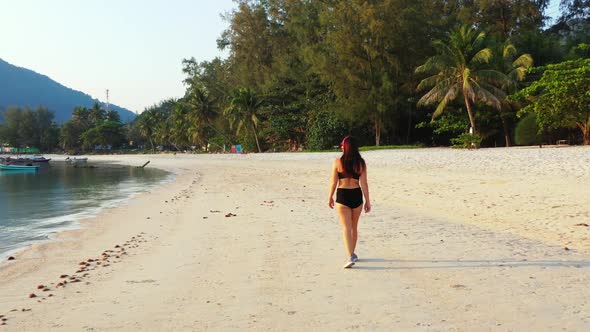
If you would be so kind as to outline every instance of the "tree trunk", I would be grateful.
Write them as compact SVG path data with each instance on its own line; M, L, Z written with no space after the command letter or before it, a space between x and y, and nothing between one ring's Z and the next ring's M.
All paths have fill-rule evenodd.
M149 139L152 149L152 151L156 151L155 150L154 144L152 139L151 138Z
M257 136L256 129L254 124L252 124L252 126L255 138L256 144L257 144L258 152L261 153L261 149L259 143L258 137Z
M580 129L582 132L583 140L583 144L586 145L590 145L590 116L589 116L585 123L581 122L576 123L576 124Z
M468 114L471 126L473 130L473 134L477 134L477 132L475 124L474 116L472 111L471 106L468 99L466 95L464 93L464 99Z
M169 139L169 144L171 144L177 151L181 152L181 148L180 150L177 145L171 141Z
M406 144L410 144L411 131L412 119L412 110L410 106L408 109L409 110L408 121L408 127L407 131Z
M505 138L505 145L506 147L510 147L511 145L510 133L507 122L504 117L501 116L500 115L503 126Z
M375 142L376 146L380 146L380 140L381 128L380 124L378 120L376 120L375 125Z

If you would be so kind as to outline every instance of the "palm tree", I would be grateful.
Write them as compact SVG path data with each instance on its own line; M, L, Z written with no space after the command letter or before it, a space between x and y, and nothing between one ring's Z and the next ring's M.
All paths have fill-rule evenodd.
M157 110L154 106L145 110L136 120L136 124L139 130L139 134L144 137L148 139L151 145L153 152L155 149L153 138L154 128L156 120L156 116Z
M195 144L202 142L205 147L208 145L208 134L213 126L213 122L218 115L217 108L215 101L211 99L204 89L197 87L192 87L187 93L184 99L184 103L189 110L188 115L189 125L188 130L191 141Z
M517 57L517 50L510 40L507 40L495 50L494 64L494 68L498 71L506 75L508 79L506 80L501 88L506 95L510 95L516 93L519 87L519 82L525 79L527 71L533 64L533 57L529 54L523 54ZM505 137L505 143L506 147L511 146L510 133L508 122L510 117L514 115L520 106L517 102L508 100L505 96L501 100L500 116L503 126Z
M177 102L171 112L166 121L168 121L169 135L169 139L171 144L180 152L179 145L184 146L188 145L188 129L190 125L187 119L187 110L181 102Z
M95 102L90 110L89 109L88 117L91 123L95 126L103 122L106 118L106 112L98 102Z
M442 114L449 103L456 99L459 95L463 97L473 132L477 134L474 114L471 103L483 103L501 109L501 99L505 98L505 93L496 87L502 85L507 79L506 75L489 68L489 62L492 56L492 50L485 46L486 34L467 25L464 25L458 29L451 32L448 41L437 40L432 44L438 53L416 69L416 73L424 73L433 75L422 80L417 87L418 91L430 89L426 94L419 99L418 106L424 106L439 103L432 117L434 119Z
M91 123L89 119L89 116L90 110L84 107L77 107L73 109L72 117L72 121L77 124L78 128L82 128L82 131L85 131L91 127Z
M240 88L234 92L234 93L229 106L224 113L227 117L230 124L230 128L236 126L236 134L240 132L242 128L250 126L254 134L254 135L259 153L261 150L257 134L257 127L260 121L258 114L258 112L262 104L262 102L254 92L249 88Z

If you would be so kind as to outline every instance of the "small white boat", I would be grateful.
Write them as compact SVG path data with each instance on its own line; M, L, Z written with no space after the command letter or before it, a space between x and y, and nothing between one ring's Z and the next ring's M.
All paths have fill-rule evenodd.
M87 163L88 159L89 158L83 157L72 157L74 158L67 157L65 160L66 162L71 164L75 166L81 165L85 165Z

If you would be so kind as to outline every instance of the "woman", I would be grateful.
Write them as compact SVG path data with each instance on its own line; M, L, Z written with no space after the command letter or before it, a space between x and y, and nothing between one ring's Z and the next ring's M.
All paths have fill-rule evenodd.
M365 213L370 212L371 208L367 178L367 168L365 163L358 150L358 145L353 137L347 136L342 141L340 145L343 152L342 156L334 161L332 169L332 174L329 198L329 207L334 208L335 204L333 198L334 191L338 188L336 192L336 207L343 230L343 237L348 259L343 268L349 268L353 266L359 257L354 253L358 237L357 227L359 218L363 208L363 195L365 199L364 207Z

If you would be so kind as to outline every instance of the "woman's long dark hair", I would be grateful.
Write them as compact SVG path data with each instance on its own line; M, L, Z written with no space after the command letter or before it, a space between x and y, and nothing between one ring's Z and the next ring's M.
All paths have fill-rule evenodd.
M355 138L351 136L345 136L341 143L341 147L343 148L343 153L340 159L345 175L350 176L360 176L364 170L366 166L364 159L361 156L359 152L357 143Z

